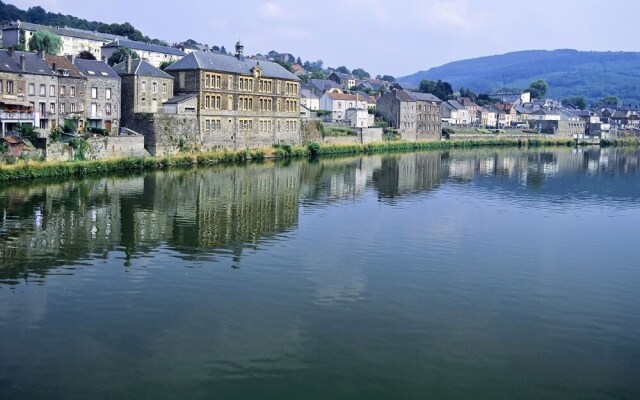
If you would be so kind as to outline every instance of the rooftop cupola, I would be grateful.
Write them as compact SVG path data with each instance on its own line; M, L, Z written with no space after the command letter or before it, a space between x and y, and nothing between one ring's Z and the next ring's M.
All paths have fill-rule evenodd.
M236 52L236 57L240 58L243 57L244 47L244 45L239 41L238 41L235 46Z

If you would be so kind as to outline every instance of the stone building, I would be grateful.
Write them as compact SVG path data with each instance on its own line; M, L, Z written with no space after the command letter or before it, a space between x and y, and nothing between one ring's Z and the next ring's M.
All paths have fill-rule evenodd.
M40 135L46 135L52 127L57 126L58 114L58 77L49 67L44 59L44 53L37 54L33 53L9 50L0 50L0 126L2 138L14 130L19 123L28 124L40 129Z
M58 125L62 125L67 121L74 121L78 127L83 127L85 122L85 99L83 95L86 91L86 84L87 80L73 63L75 56L61 56L45 55L45 60L51 69L58 77Z
M439 139L442 133L441 100L437 97L431 94L412 92L407 92L416 102L416 140L435 140Z
M432 140L439 139L441 134L441 122L442 118L441 109L441 102L439 98L430 94L410 92L396 88L385 93L377 102L377 111L382 114L386 121L401 134L402 138L409 141L422 140Z
M276 63L253 60L243 57L243 44L237 43L235 56L198 52L191 53L164 70L174 77L174 91L177 95L198 94L198 108L197 113L200 137L196 147L206 150L216 148L246 148L270 146L276 143L296 144L301 142L299 108L300 98L300 79Z
M119 134L120 118L121 82L120 78L113 69L103 61L74 58L74 65L86 79L86 90L79 94L84 99L85 109L85 117L89 128L101 128L106 130L110 136Z
M152 65L148 61L137 59L133 60L129 58L127 60L113 67L113 70L121 77L121 81L122 101L121 99L123 125L126 125L127 115L131 113L154 113L158 111L162 105L173 96L173 77Z

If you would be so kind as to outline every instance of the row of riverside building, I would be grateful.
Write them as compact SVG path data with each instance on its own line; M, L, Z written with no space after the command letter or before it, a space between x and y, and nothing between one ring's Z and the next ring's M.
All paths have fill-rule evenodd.
M0 138L14 134L18 124L29 124L37 128L41 137L47 137L51 131L71 120L83 130L100 129L111 135L133 132L144 135L146 149L153 155L172 154L185 149L208 150L219 148L239 149L284 143L297 144L301 143L300 104L300 79L276 63L244 58L242 44L238 41L235 55L195 52L184 56L162 71L146 60L128 60L112 67L100 60L86 60L71 56L54 56L6 49L0 50Z

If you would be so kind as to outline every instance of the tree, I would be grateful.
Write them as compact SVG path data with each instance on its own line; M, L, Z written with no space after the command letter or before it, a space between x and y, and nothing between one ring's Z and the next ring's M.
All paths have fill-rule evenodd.
M212 48L213 52L214 51L220 52L221 50L219 46L215 45Z
M164 71L166 68L174 63L174 61L169 60L165 60L160 63L159 68L160 69Z
M96 58L93 53L87 50L81 52L76 56L81 59L92 60L96 60Z
M46 31L40 31L34 33L28 41L29 51L44 51L48 54L54 55L58 54L62 47L62 39L57 35L53 33Z
M434 95L444 101L449 100L453 98L453 90L451 84L440 80L436 81L427 80L423 80L420 84L419 91L425 93L429 93Z
M220 52L223 54L227 54L227 52L224 45L220 47Z
M350 73L349 69L345 66L340 66L334 71L341 73L348 74Z
M312 71L310 75L310 79L323 79L321 80L327 79L327 75L322 72L317 70L313 71Z
M566 107L570 106L577 109L582 110L586 109L587 107L586 98L583 96L573 96L566 99L562 100L562 104Z
M299 56L296 60L296 64L301 65L302 65L302 62L300 57Z
M475 102L478 96L477 95L477 94L470 89L468 88L461 87L459 90L460 97L465 97L470 99Z
M394 77L390 75L383 75L378 79L383 80L388 82L392 82L392 83L396 81L395 77Z
M107 62L111 67L122 62L126 60L126 58L130 56L133 59L138 59L140 58L136 52L127 47L123 46L118 48L108 59Z
M291 64L284 62L278 61L276 60L275 62L283 67L288 71L292 73L293 73L292 67Z
M548 85L544 80L540 79L537 80L532 82L531 83L526 91L530 92L531 94L532 99L539 99L545 96L548 90Z
M600 101L601 104L608 105L612 105L617 106L621 103L620 99L616 96L605 96L607 97L603 97Z
M370 78L370 74L368 72L361 68L357 68L352 71L352 74L359 78L359 79Z

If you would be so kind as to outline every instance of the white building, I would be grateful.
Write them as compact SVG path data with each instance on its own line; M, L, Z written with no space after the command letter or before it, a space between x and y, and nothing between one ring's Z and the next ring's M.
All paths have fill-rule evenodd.
M367 101L363 98L356 94L337 92L339 91L329 91L322 95L320 99L320 109L325 110L330 112L330 122L341 122L347 120L346 113L347 109L353 109L351 108L367 110Z
M123 39L118 39L102 46L102 55L108 59L117 50L122 47L126 47L136 52L139 57L146 60L156 68L160 67L161 63L165 61L176 62L188 54L179 49L171 47L149 44Z

